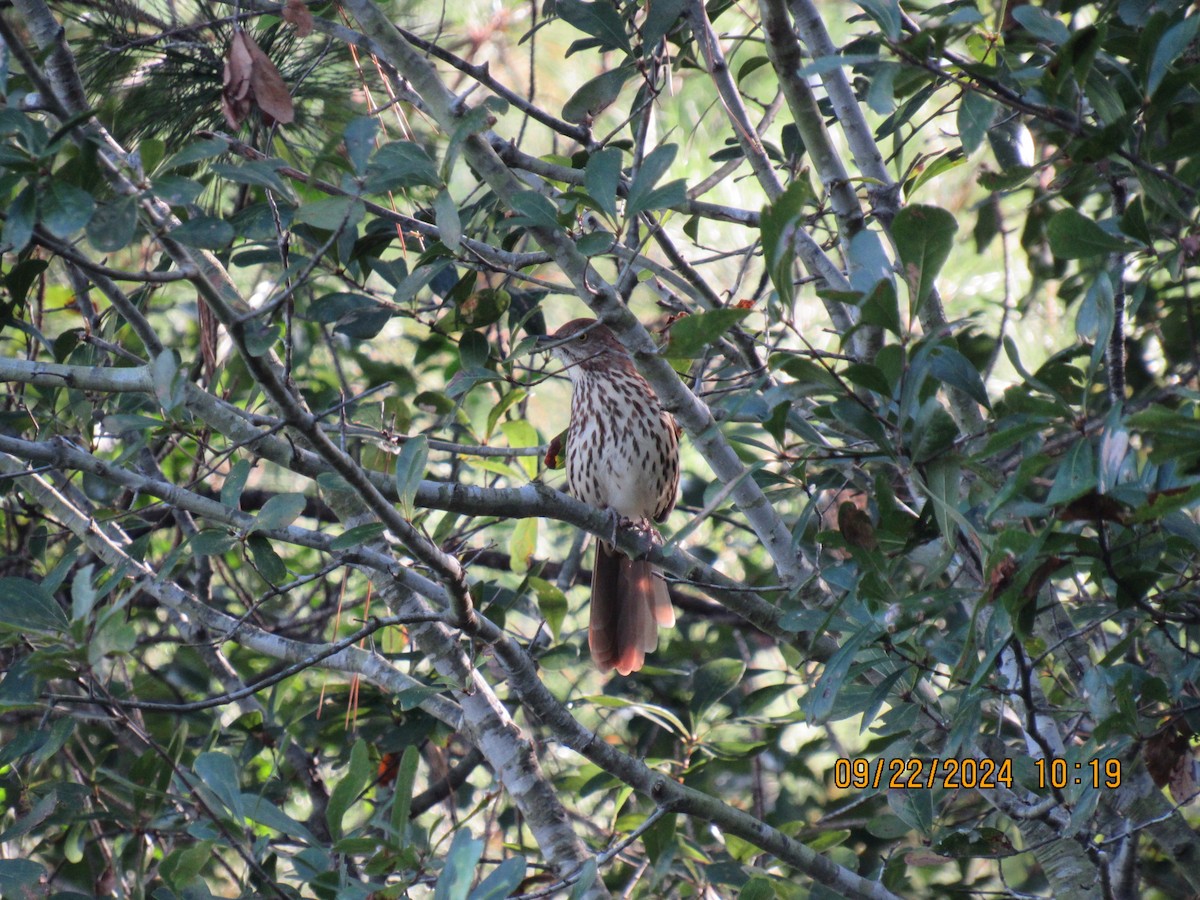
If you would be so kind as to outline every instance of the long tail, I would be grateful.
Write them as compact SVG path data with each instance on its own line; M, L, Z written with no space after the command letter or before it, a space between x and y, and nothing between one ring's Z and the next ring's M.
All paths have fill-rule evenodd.
M657 644L658 626L674 626L675 618L665 582L649 562L633 559L601 542L597 548L593 574L589 634L589 644L593 661L604 672L614 668L623 676L642 668L646 652L653 651Z

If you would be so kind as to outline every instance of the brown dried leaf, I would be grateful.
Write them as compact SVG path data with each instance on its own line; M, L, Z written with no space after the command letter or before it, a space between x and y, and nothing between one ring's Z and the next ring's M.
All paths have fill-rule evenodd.
M294 26L298 37L303 38L311 35L314 29L314 23L312 15L308 8L302 0L288 0L282 14L284 21Z
M232 128L238 128L249 113L252 105L251 91L252 83L253 57L247 45L248 38L242 30L235 32L230 42L225 61L222 91L222 109L226 119Z
M288 88L280 73L268 56L246 35L253 61L251 83L255 101L269 123L290 124L294 118L294 109Z
M1191 731L1182 720L1178 719L1170 722L1145 741L1141 751L1148 772L1157 786L1161 787L1169 783L1174 797L1176 782L1184 782L1191 776L1192 789L1194 793L1195 786L1192 755L1190 749Z

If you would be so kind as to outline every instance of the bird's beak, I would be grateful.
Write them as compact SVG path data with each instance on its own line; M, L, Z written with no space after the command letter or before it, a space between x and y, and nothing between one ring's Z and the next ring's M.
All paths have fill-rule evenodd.
M547 352L562 344L561 340L552 335L537 335L531 352Z

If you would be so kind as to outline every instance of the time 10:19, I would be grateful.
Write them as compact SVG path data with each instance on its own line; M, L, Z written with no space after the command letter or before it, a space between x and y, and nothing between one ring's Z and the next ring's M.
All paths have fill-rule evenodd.
M1096 789L1102 788L1117 789L1121 784L1121 767L1120 760L1115 758L1096 758L1083 762L1068 762L1065 758L1054 757L1049 759L1043 758L1034 760L1039 788L1063 789L1071 785L1079 786L1087 784Z

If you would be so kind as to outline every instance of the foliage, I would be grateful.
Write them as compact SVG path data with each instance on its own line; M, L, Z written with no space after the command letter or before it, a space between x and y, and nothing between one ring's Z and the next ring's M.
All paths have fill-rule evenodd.
M0 896L640 896L1185 896L1200 891L1193 736L1197 733L1200 371L1192 281L1200 248L1200 18L1187 2L897 4L576 0L429 15L425 4L312 3L314 33L300 35L301 4L76 4L15 0L2 23L0 369L8 386L0 413L0 729ZM665 570L680 619L638 675L601 677L581 650L588 577L583 533L613 538L612 520L558 492L568 391L527 339L588 310L610 322L687 435L681 500L660 541L620 526L615 539ZM239 27L273 60L292 92L296 123L278 128L254 113L237 136L220 119L223 58Z

